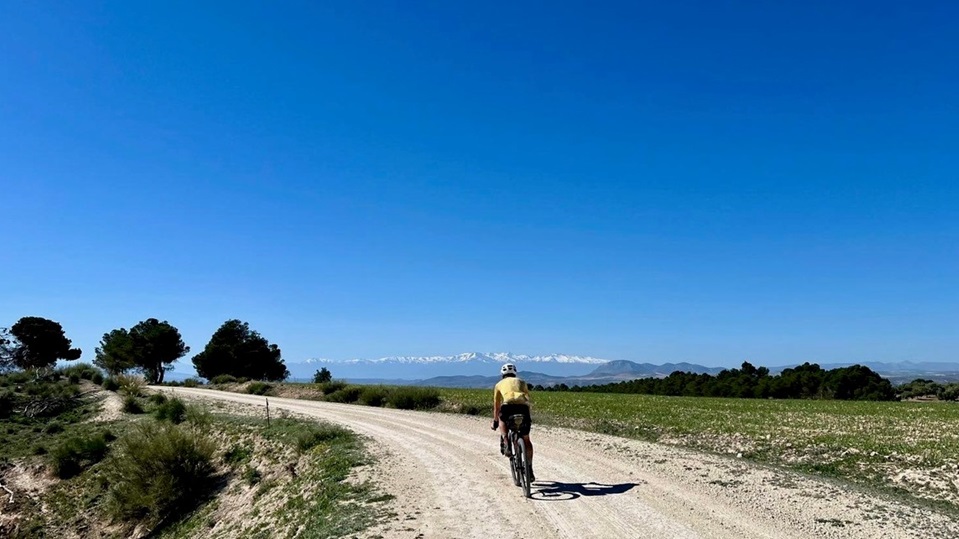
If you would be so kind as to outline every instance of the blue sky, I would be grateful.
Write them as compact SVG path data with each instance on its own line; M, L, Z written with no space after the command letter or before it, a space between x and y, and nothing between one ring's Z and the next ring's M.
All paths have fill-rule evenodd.
M65 2L56 6L20 1L0 3L0 224L0 326L30 314L59 320L89 361L102 333L154 316L175 324L196 353L224 320L239 317L283 349L286 361L490 351L575 354L650 362L687 361L710 365L877 360L959 361L959 43L954 37L959 5L951 2L696 2L550 3L350 2L323 3Z

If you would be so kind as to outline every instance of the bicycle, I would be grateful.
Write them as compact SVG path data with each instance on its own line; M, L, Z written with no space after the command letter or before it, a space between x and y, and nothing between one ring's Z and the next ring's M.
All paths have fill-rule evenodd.
M526 498L531 498L530 467L525 443L520 433L521 427L523 426L524 418L523 414L510 415L507 421L507 447L511 448L510 459L510 468L513 481L516 486L522 487ZM493 430L496 430L495 425Z

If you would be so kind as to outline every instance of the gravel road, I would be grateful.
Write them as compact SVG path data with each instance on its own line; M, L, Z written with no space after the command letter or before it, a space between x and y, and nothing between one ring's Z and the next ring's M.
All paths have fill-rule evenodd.
M959 537L959 524L946 514L844 485L731 458L650 443L559 428L533 427L536 479L531 500L510 482L507 460L499 454L496 434L490 430L490 419L450 414L418 412L270 397L270 407L341 424L371 440L370 446L378 461L370 477L395 497L395 518L369 532L368 537L407 538L505 538L536 537L605 538L882 538ZM176 388L171 391L184 397L214 399L264 406L264 397L198 389Z

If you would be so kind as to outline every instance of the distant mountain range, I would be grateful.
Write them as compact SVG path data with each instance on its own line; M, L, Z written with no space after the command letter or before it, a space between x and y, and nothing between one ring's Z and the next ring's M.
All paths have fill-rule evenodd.
M483 353L471 352L449 356L411 357L407 356L387 357L372 360L364 359L340 360L312 359L299 363L287 363L292 378L311 378L316 370L324 367L330 370L335 378L350 380L359 378L366 379L396 379L419 380L435 377L452 376L498 376L500 365L513 362L520 371L534 370L556 376L576 376L586 374L597 366L607 364L608 360L589 357L557 354L540 356L534 356L506 353Z
M309 380L317 370L324 367L330 370L335 378L357 383L377 384L428 385L440 387L491 387L499 378L499 366L507 362L516 364L522 378L534 385L581 385L604 384L645 377L664 377L675 371L717 374L725 367L709 367L685 362L660 364L640 363L623 360L608 360L591 357L564 355L531 356L506 353L479 353L473 352L448 356L408 357L387 357L370 360L359 359L342 361L317 359L288 364L292 380ZM897 384L919 378L926 378L941 382L959 381L959 363L931 362L866 362L819 364L825 370L857 364L865 365ZM773 375L791 366L769 367Z
M709 367L685 362L657 364L559 354L536 356L507 353L482 353L472 352L449 356L430 356L422 357L400 356L367 360L363 359L341 360L314 359L298 362L287 362L291 381L310 381L317 370L325 367L330 370L334 378L356 383L411 385L431 385L441 387L491 387L499 378L499 367L507 362L516 364L522 378L535 385L579 385L602 384L646 377L664 377L675 371L716 374L725 367ZM823 369L831 369L857 364L865 365L897 384L921 378L942 382L959 381L959 363L937 362L865 362L819 363ZM184 379L195 374L175 370L167 375L170 380ZM795 365L768 367L773 374ZM758 367L764 365L757 361L752 363Z

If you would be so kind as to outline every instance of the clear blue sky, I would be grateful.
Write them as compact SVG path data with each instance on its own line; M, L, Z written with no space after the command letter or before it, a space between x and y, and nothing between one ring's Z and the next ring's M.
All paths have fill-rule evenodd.
M579 354L639 361L691 361L707 365L780 364L796 361L920 360L959 361L959 8L956 2L528 2L464 4L460 2L95 2L43 3L16 0L0 3L0 262L0 326L32 314L59 320L89 361L102 333L154 316L174 323L197 353L224 319L239 317L283 349L286 361L490 351Z

